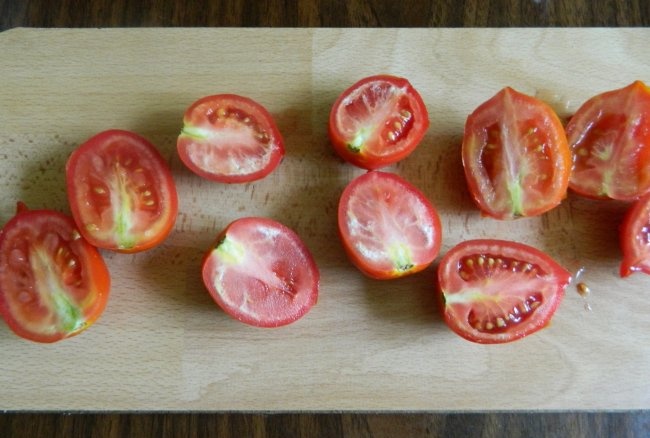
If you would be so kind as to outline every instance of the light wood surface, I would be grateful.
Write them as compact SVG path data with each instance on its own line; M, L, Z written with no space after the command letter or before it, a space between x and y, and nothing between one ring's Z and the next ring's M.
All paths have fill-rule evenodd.
M168 158L178 185L181 207L175 231L163 246L134 256L104 253L113 277L112 297L102 319L80 336L52 345L31 344L15 337L5 326L0 327L0 409L109 410L336 410L633 409L650 407L649 276L618 277L617 227L626 205L588 201L571 196L557 209L541 217L508 222L480 218L466 191L458 152L465 116L506 84L547 101L565 116L591 95L640 79L650 82L649 29L135 29L63 30L16 29L0 34L0 124L0 179L3 189L0 217L4 223L13 213L15 201L66 211L63 168L67 155L79 142L108 127L134 130L152 140ZM462 340L448 330L436 312L433 268L410 278L389 282L367 280L349 264L337 239L335 210L341 190L359 171L335 158L325 134L329 107L342 90L361 77L380 72L406 76L422 94L430 112L431 128L416 153L391 169L421 188L438 208L443 224L443 252L462 240L483 236L520 240L544 250L581 277L593 290L586 300L571 286L550 328L509 346L479 346ZM254 329L230 319L215 306L203 288L199 273L200 259L212 239L231 219L250 215L266 215L287 224L301 235L314 254L322 273L319 302L306 317L291 326L270 330ZM287 158L267 179L252 184L226 186L202 180L183 168L174 150L185 107L200 96L227 91L253 97L273 113L286 141Z

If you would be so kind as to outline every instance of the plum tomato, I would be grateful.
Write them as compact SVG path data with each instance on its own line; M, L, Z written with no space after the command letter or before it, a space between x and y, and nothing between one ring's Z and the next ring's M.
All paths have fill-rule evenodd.
M650 193L643 196L632 205L627 212L623 221L620 232L620 244L623 255L623 260L620 267L620 274L622 278L630 275L635 272L643 272L650 275Z
M341 195L338 208L338 229L343 246L353 264L367 276L377 279L389 279L408 275L422 270L432 263L439 253L442 232L440 219L436 210L423 193L414 186L395 174L374 170L361 175L348 184Z
M186 110L183 121L184 125L177 141L178 154L183 163L192 171L203 178L224 183L242 183L262 179L274 170L280 163L284 155L284 141L270 113L260 104L247 97L230 94L221 94L204 97L195 102Z
M565 133L559 117L547 104L535 98L506 87L472 112L467 118L462 145L462 158L467 184L473 199L483 214L499 219L513 219L518 217L539 215L557 206L566 196L571 167L570 154Z
M571 274L544 253L532 247L517 242L498 240L469 240L456 245L443 256L438 269L438 286L440 290L444 319L448 326L461 337L474 342L489 344L510 342L531 334L547 326L563 297L565 289L571 280Z
M376 169L396 162L408 156L422 140L429 125L428 112L421 96L407 79L388 75L378 75L365 78L355 83L341 94L332 106L329 121L329 136L335 151L345 160L359 167L367 169Z
M51 210L27 210L23 204L19 204L18 213L0 230L0 313L14 333L22 337L37 342L50 343L76 335L93 324L103 311L109 295L110 283L109 272L99 252L83 238L74 222L70 217Z
M120 252L131 253L145 250L160 244L170 233L176 221L178 206L176 187L169 167L155 147L147 140L133 132L121 130L108 130L95 135L77 148L71 155L66 164L66 185L72 215L82 235L94 246Z
M583 196L600 199L633 200L650 191L650 90L642 81L637 81L625 87L602 93L586 101L569 120L566 130L573 161L573 170L569 184L571 190Z
M216 303L230 316L244 323L259 327L276 327L290 324L305 315L317 301L320 274L312 255L300 238L293 230L272 219L256 217L248 217L238 219L229 224L218 236L215 243L206 254L202 266L202 276L205 286Z

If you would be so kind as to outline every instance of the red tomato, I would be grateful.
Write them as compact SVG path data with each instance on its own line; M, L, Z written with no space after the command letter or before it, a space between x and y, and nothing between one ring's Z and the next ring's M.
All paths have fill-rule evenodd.
M603 93L590 99L580 107L567 124L566 130L573 158L573 169L569 187L578 194L593 198L625 200L633 200L650 191L650 89L639 80L626 87Z
M354 179L344 190L341 196L338 209L338 228L343 245L350 259L357 268L370 277L378 279L389 279L403 276L420 271L433 262L439 252L441 241L441 224L437 212L425 196L415 187L395 174L378 171L371 171Z
M444 319L451 329L464 338L477 343L503 343L516 340L544 328L549 322L564 295L564 291L571 279L571 274L541 251L520 243L497 240L473 240L460 243L445 254L439 265L438 280L442 296Z
M18 213L0 230L0 313L12 330L21 337L38 342L54 342L77 334L89 327L100 315L104 309L108 298L110 283L109 273L103 259L96 249L83 239L72 219L60 213L48 210L28 210L20 203Z
M329 135L335 150L342 158L355 165L367 169L376 169L396 162L404 158L412 152L423 138L429 125L428 114L424 103L420 95L406 79L387 75L380 75L362 79L343 92L335 102L331 110L329 122Z
M206 96L194 103L185 111L183 128L177 142L178 153L182 161L191 171L204 178L225 183L240 183L258 180L266 176L277 167L284 155L284 144L283 139L272 117L262 105L248 98L230 94Z
M646 274L650 274L650 194L646 194L633 204L633 205L628 211L623 222L620 234L620 242L623 254L623 260L621 264L620 271L621 277L626 277L637 271L645 272Z
M73 152L66 165L67 190L72 214L83 236L92 244L97 247L129 253L145 250L158 245L170 232L176 220L178 205L176 189L169 167L154 146L145 139L132 132L119 130L108 130L93 136Z
M557 115L548 105L537 99L520 93L510 88L505 88L479 107L467 118L462 147L462 156L466 179L473 199L484 214L499 219L511 219L523 216L533 216L541 214L557 206L566 196L571 166L569 149L563 127Z
M214 246L207 252L203 264L202 271L203 281L213 299L227 314L240 321L257 327L276 327L289 324L305 315L317 301L320 275L312 255L296 233L282 224L267 218L248 217L235 220L219 235Z

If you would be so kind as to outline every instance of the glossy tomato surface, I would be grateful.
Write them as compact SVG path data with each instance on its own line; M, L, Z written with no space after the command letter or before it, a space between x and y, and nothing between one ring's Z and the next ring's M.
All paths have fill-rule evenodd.
M104 309L108 298L110 285L109 271L97 249L84 240L72 219L60 213L49 210L27 210L21 205L17 214L0 230L0 313L12 330L21 337L38 342L53 342L76 335L90 326L100 315Z
M213 299L227 314L240 321L257 327L276 327L289 324L305 315L317 301L320 275L314 259L306 246L295 232L281 223L267 218L248 217L235 220L218 236L215 244L207 253L204 259L202 270L203 281Z
M639 80L626 87L597 95L585 102L571 118L566 127L567 134L573 158L573 170L570 182L570 188L577 193L592 198L627 200L633 200L650 191L650 89Z
M73 217L85 239L97 247L124 252L135 252L148 249L161 243L171 231L177 217L178 205L176 188L169 167L155 147L144 138L132 132L120 130L108 130L95 135L77 148L69 158L66 167L66 180L68 197Z
M189 169L201 177L224 183L240 183L258 180L266 176L278 166L284 155L284 141L270 113L260 104L246 97L230 94L222 94L203 97L195 102L186 110L183 121L184 125L177 141L177 147L180 158Z
M539 215L557 206L566 196L571 167L569 148L562 124L555 112L545 103L533 97L525 95L507 87L482 104L467 118L462 146L462 159L468 187L475 202L484 214L499 219L513 219L518 217Z
M376 169L396 162L408 156L422 140L429 125L428 112L421 96L406 79L387 75L379 75L362 79L343 92L334 103L330 113L329 126L329 135L335 151L345 160L357 166L367 169Z
M511 342L538 331L547 325L563 298L565 289L571 279L571 274L544 253L532 247L520 243L500 240L471 240L460 243L443 256L438 269L438 281L442 299L444 318L448 326L459 335L470 341L487 344Z
M341 240L350 259L357 268L370 277L378 279L389 279L403 276L420 271L430 265L439 253L442 231L439 215L429 200L413 185L395 174L379 171L370 171L354 179L344 190L340 198L338 210L338 227Z
M646 194L633 204L627 212L622 224L620 232L620 243L623 254L623 260L620 267L620 275L624 277L628 276L635 272L643 272L650 275L650 194Z

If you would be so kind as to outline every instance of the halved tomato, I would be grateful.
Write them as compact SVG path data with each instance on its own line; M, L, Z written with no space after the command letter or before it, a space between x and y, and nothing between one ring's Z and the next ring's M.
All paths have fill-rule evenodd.
M246 97L230 94L222 94L204 97L195 102L186 110L183 121L184 125L177 141L177 149L182 162L192 171L201 177L224 183L240 183L258 180L266 176L277 167L284 155L284 141L271 115L262 105Z
M66 164L66 186L72 214L82 234L93 246L128 253L146 250L160 244L171 231L176 219L178 208L177 192L169 167L155 147L145 139L132 132L121 130L108 130L95 135L80 146L71 155Z
M563 297L565 290L571 279L571 274L544 253L532 247L520 243L500 240L471 240L460 243L445 254L438 267L438 279L445 321L452 330L464 338L474 342L488 344L510 342L531 334L547 326Z
M336 152L345 160L357 166L367 169L376 169L397 162L411 153L422 140L429 125L428 114L426 107L420 95L407 79L386 75L378 75L362 79L343 92L334 103L329 117L329 136Z
M21 337L38 342L53 342L73 336L88 328L103 312L109 295L110 279L108 270L98 250L84 240L72 219L60 213L49 210L27 210L23 204L19 204L18 213L0 230L0 313L12 330Z
M397 175L380 171L370 171L354 179L344 190L339 201L338 214L338 227L341 240L350 259L357 268L370 277L378 279L389 279L408 275L422 270L432 263L438 254L441 242L442 228L438 213L423 193L414 186Z
M571 118L567 125L566 130L573 159L573 169L569 186L576 193L593 198L625 200L633 200L650 191L650 90L642 81L637 81L626 87L597 95L583 104Z
M294 231L282 224L271 219L255 217L248 217L235 220L220 233L213 247L207 252L203 262L202 271L203 282L214 300L227 314L240 321L257 327L276 327L289 324L305 315L317 301L320 275L313 257L306 246Z
M467 118L462 146L462 158L466 179L473 199L484 214L499 219L511 219L519 217L539 215L557 206L566 196L571 167L569 148L561 121L551 107L539 100L506 87L489 100L482 104Z
M623 260L620 267L620 274L622 278L630 275L635 272L643 272L650 275L650 194L646 194L634 203L627 212L622 224L620 232L620 243L623 254Z

